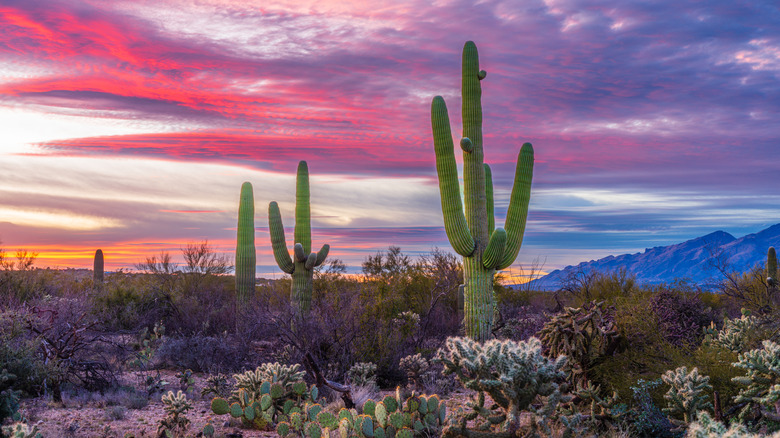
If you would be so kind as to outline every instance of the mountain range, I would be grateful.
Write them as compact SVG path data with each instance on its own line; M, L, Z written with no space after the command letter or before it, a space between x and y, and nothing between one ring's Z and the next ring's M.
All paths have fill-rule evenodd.
M718 282L722 277L715 265L727 266L728 271L744 272L759 263L763 266L766 261L767 249L772 245L780 250L780 222L761 231L738 238L724 231L718 231L677 244L649 248L639 253L605 257L556 270L531 282L531 288L550 290L558 289L567 278L577 272L613 272L622 268L635 275L637 283L644 284L668 283L678 279L685 279L706 288Z

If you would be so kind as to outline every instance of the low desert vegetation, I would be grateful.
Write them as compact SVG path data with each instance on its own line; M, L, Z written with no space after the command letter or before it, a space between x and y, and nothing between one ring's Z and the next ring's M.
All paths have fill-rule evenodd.
M361 436L604 436L760 436L780 431L778 288L755 274L723 279L725 291L702 291L684 282L649 287L634 284L628 273L596 273L576 290L570 284L556 291L515 290L495 278L496 318L491 339L482 343L465 337L456 316L463 269L456 256L437 250L413 259L396 246L366 258L360 274L347 274L345 264L334 258L315 270L311 309L304 317L290 301L290 278L259 282L249 301L237 300L229 265L206 243L188 245L189 260L209 260L196 269L194 264L175 265L167 253L140 262L138 272L108 272L99 284L88 271L35 269L33 257L22 270L7 264L2 272L0 327L0 411L6 436L233 436L271 430L285 436L322 436L327 433ZM90 406L100 412L91 424L49 423L48 410L76 411ZM129 419L148 412L157 414L142 424ZM761 289L762 300L745 297Z

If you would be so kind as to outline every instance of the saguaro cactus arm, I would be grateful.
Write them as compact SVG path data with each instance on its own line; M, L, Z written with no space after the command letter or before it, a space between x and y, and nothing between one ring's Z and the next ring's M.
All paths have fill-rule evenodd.
M294 234L294 243L300 243L303 247L304 254L308 256L311 251L311 219L310 196L309 179L308 166L306 161L300 161L297 168L296 189L295 225Z
M495 269L501 261L504 253L507 241L507 232L502 228L497 228L491 235L489 242L483 254L483 266L488 269Z
M522 242L527 218L533 172L534 152L531 143L524 143L518 157L513 188L510 199L505 225L505 229L507 233L507 243L502 260L497 269L504 269L512 264L518 255Z
M284 272L290 274L294 272L295 266L287 249L282 220L278 205L274 200L269 205L269 229L274 257L279 268Z
M488 225L488 233L493 233L495 228L494 205L493 183L492 178L492 172L489 165L485 163L484 165L485 181L486 205Z
M475 243L467 225L460 193L460 188L458 180L457 166L454 154L454 147L446 104L441 96L435 96L432 102L431 117L436 159L436 163L445 228L450 243L455 251L462 256L467 257L474 253Z
M329 252L329 245L325 243L317 253L316 261L315 266L320 266L325 260Z

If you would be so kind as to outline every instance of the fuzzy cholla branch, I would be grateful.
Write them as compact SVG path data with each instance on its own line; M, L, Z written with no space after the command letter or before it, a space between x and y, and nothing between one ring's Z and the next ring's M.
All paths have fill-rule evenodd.
M749 402L746 407L739 416L743 417L748 414L750 406L756 404L773 408L774 412L764 412L765 415L772 417L780 417L780 345L766 339L763 343L763 349L757 349L739 355L738 361L731 365L746 370L746 376L734 377L733 381L746 386L735 398L736 403Z
M729 350L736 353L741 353L749 346L754 339L758 331L758 319L745 311L740 318L736 319L725 318L723 328L719 331L714 328L713 323L709 329L705 329L706 336L705 343L709 343Z
M704 376L699 373L697 368L693 368L689 373L687 367L683 366L666 372L661 377L665 384L670 385L670 389L664 396L668 403L668 407L662 409L664 412L670 415L682 415L685 425L695 420L698 412L707 409L712 409L712 405L707 399L706 391L711 391L712 387L709 383L709 376Z
M444 374L454 374L464 387L478 392L478 400L472 407L475 411L460 418L460 426L453 425L443 434L455 436L460 435L471 436L466 429L466 422L481 417L485 420L486 428L493 426L503 432L514 433L519 425L519 415L521 411L531 411L538 423L547 423L562 397L562 389L557 382L565 378L565 374L562 370L566 362L565 355L553 360L543 356L541 342L533 336L527 341L516 342L509 340L491 340L481 343L468 338L449 338L446 342L446 351L440 350L437 360L444 364ZM497 410L484 408L485 394L488 394L497 405ZM544 397L546 402L540 407L531 406L540 397Z
M750 433L744 425L740 424L733 424L729 429L721 423L715 420L706 412L701 412L698 417L698 421L690 424L685 437L688 438L757 438L761 437L770 438L780 438L780 431L768 436L764 435Z

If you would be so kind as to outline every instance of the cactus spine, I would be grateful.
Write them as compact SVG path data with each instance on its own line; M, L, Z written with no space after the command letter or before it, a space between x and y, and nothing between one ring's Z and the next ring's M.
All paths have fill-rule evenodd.
M770 246L767 253L766 274L767 278L767 282L770 286L774 286L778 285L778 263L775 248Z
M463 137L460 142L464 159L464 180L465 214L461 200L452 136L446 104L440 95L433 98L431 112L431 119L445 228L449 240L455 251L463 257L465 290L464 323L467 336L483 342L490 336L493 322L493 280L496 269L504 269L514 262L522 243L530 197L533 165L533 149L530 143L523 144L518 157L515 178L504 228L495 228L492 182L490 167L483 162L481 91L480 81L487 75L484 70L480 71L477 48L473 42L469 41L464 45L462 63L462 97Z
M255 211L254 206L253 188L251 183L245 182L241 186L238 216L236 253L235 262L235 268L236 290L238 300L245 303L254 294L255 290L256 257L255 238L254 215Z
M329 251L329 245L325 243L317 253L311 253L311 222L310 199L308 166L305 161L300 161L297 169L295 222L294 235L294 253L292 259L287 248L281 216L278 205L274 200L269 205L269 229L274 256L278 266L283 271L292 275L291 300L293 306L303 313L308 312L311 306L313 272L315 267L320 266L325 260Z
M103 253L101 249L97 249L94 256L93 267L93 282L95 285L99 285L103 283L104 277L104 258Z

